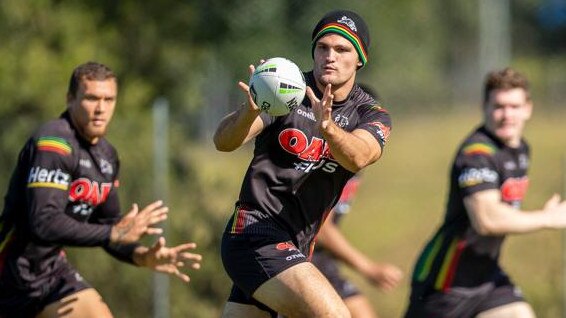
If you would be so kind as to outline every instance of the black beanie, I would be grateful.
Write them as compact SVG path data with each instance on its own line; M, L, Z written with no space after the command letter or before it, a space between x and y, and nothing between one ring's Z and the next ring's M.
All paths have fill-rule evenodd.
M369 31L367 26L363 19L359 15L354 12L346 10L336 10L328 13L322 17L315 27L312 33L312 55L314 59L314 52L317 41L326 34L330 33L334 33L342 36L351 42L355 48L358 54L363 67L367 63L368 57L368 50L370 43Z

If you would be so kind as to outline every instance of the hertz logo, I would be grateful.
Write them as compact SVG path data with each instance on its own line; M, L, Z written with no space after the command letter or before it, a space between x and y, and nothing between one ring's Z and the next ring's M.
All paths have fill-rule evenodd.
M61 169L51 170L40 167L32 167L30 171L28 178L28 188L41 187L46 187L55 188L63 190L67 190L69 185L70 179L70 175L60 170Z

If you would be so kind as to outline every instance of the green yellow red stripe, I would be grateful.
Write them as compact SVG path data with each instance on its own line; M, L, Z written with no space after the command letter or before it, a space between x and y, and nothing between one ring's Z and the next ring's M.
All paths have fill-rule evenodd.
M343 24L337 23L329 23L321 28L321 29L313 39L313 48L315 43L319 39L324 35L328 33L336 33L343 36L351 42L354 46L360 57L362 64L365 65L368 59L368 55L363 46L360 38L356 34Z
M435 285L435 289L445 291L449 289L452 283L456 270L460 256L465 248L466 244L465 240L454 239L451 243L446 254L439 273L436 280Z
M38 150L42 151L46 151L53 152L63 155L68 155L72 153L72 149L69 143L63 138L50 136L48 136L39 138L36 145L37 145Z
M244 226L245 211L239 208L241 207L238 206L237 205L233 214L232 225L230 233L233 234L239 234L243 232Z
M431 243L427 246L423 255L419 261L417 265L417 269L415 271L415 279L421 282L425 280L429 274L434 260L436 257L441 247L444 240L444 235L440 234L435 237Z
M468 145L463 148L463 153L466 155L492 155L496 152L496 148L492 145L484 143L473 143L469 145Z

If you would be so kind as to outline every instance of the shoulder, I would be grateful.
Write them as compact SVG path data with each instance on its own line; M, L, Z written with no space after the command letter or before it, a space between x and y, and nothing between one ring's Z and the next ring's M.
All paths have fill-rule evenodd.
M468 136L462 144L459 150L459 154L463 156L480 156L491 157L495 155L499 152L500 148L497 144L482 128L477 128L473 133Z
M69 122L63 118L59 118L47 122L40 126L31 137L31 140L39 150L43 150L58 153L62 155L68 155L72 153L77 143L74 132Z

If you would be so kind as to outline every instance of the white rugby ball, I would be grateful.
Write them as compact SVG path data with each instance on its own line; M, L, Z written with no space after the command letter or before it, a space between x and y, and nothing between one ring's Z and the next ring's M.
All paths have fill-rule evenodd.
M280 57L274 57L257 66L249 81L250 92L256 105L263 111L272 116L281 116L288 113L302 102L305 96L306 88L306 84L304 76L301 70L295 63L288 59Z

